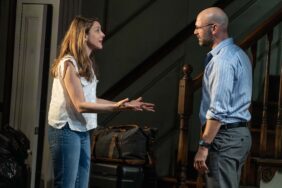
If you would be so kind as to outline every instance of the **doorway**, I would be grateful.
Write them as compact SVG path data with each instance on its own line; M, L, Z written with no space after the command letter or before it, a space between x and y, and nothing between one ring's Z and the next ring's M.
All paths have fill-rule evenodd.
M18 4L16 23L14 50L13 77L11 95L10 120L10 126L20 130L30 139L30 147L31 153L28 158L27 163L31 171L30 184L30 188L39 187L40 183L44 137L45 122L46 116L46 107L48 92L48 80L51 48L52 12L52 6L48 5L49 4L27 3L22 2Z

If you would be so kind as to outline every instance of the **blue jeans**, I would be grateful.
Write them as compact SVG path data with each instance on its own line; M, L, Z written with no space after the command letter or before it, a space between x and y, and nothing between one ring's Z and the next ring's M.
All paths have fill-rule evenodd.
M68 123L61 129L57 129L50 126L48 128L48 137L50 150L52 158L53 165L54 171L54 188L88 188L89 175L90 167L90 139L89 132L79 132L70 130Z

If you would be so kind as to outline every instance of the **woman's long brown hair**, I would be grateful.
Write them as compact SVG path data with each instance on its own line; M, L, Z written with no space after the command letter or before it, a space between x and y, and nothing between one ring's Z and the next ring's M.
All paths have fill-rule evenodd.
M84 18L80 16L76 16L71 23L69 28L61 44L59 54L57 58L54 61L51 68L51 75L55 78L58 74L58 65L60 61L65 55L69 55L73 56L77 63L78 67L78 71L79 76L83 77L89 81L90 81L94 78L92 64L91 62L95 63L94 62L94 59L91 58L93 61L90 60L90 56L89 58L87 54L85 48L86 42L85 38L93 24L95 20L96 21L98 22L97 18L90 19Z

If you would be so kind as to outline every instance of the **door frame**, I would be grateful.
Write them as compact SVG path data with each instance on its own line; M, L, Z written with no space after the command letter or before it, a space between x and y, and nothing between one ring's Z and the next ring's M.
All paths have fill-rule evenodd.
M41 90L42 90L41 98L45 98L40 101L40 108L38 136L37 148L36 161L32 161L32 164L36 164L35 173L35 178L34 182L29 183L31 188L35 188L40 187L41 178L46 179L51 179L50 158L47 146L48 145L47 140L45 136L47 121L46 117L47 117L48 108L46 104L48 104L50 100L51 94L51 85L52 79L48 75L50 70L45 70L43 66L43 74L45 74L45 77L42 83L48 85L42 86ZM48 67L50 67L57 54L57 43L59 23L59 18L60 0L18 0L17 3L16 17L15 28L15 36L14 41L19 41L20 39L21 16L22 8L22 4L39 4L52 6L51 19L52 19L50 25L51 29L50 42L50 49L48 57L44 57L44 61L46 60L50 62ZM13 69L14 75L17 70L18 59L16 58L13 61ZM18 57L20 52L18 46L14 46L14 57L17 57ZM13 124L11 115L14 111L12 106L10 112L10 125L17 129ZM11 106L15 103L14 99L12 97L11 102ZM12 82L13 87L15 85L17 80L13 80ZM46 173L41 174L45 171ZM46 92L45 95L43 92Z

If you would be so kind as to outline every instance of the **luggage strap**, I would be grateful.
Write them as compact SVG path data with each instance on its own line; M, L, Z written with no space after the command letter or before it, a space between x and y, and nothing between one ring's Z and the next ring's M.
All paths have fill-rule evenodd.
M109 159L113 159L114 148L117 146L118 136L118 134L116 133L112 135L111 143L110 143L108 155Z

